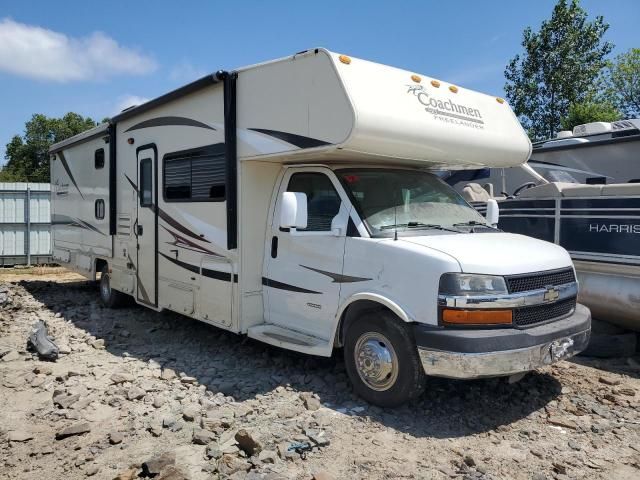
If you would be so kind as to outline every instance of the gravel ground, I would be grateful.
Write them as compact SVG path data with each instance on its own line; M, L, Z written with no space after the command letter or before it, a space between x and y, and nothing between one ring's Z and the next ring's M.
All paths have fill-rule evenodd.
M38 276L22 273L0 276L0 479L131 479L148 476L166 480L223 478L244 479L376 479L397 478L420 479L636 479L640 478L640 357L600 360L582 358L543 369L510 386L504 379L463 382L432 379L422 399L402 408L390 410L370 406L352 394L339 352L330 359L307 357L266 346L171 313L160 314L136 307L108 311L98 305L96 286L72 274L55 272ZM44 319L63 354L56 362L41 362L26 351L26 340L35 321Z

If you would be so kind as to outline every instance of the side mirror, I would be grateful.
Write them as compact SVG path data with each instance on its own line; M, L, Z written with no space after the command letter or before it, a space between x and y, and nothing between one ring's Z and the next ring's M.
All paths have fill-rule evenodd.
M489 224L493 226L497 226L499 219L499 205L495 199L487 199L486 219Z
M283 192L281 197L280 206L280 228L290 228L303 229L307 227L307 220L308 216L307 211L307 198L305 193L295 192Z

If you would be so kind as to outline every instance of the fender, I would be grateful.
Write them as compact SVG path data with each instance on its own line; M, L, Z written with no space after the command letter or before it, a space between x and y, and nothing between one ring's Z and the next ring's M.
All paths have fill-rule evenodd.
M394 313L403 321L407 323L410 323L414 321L413 315L407 311L394 301L380 294L371 292L360 292L353 295L346 299L338 309L332 328L330 337L331 345L335 344L339 324L343 314L348 307L355 302L362 300L372 301L388 308Z

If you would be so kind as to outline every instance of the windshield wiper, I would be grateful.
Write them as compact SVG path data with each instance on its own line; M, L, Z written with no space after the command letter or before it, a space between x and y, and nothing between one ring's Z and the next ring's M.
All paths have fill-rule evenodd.
M484 222L479 222L475 220L469 220L471 221L455 223L454 222L453 226L472 226L470 227L476 226L480 226L497 230L499 228L490 225Z
M387 225L380 227L380 230L384 230L403 227L415 229L436 229L445 231L449 231L457 233L461 233L461 231L456 229L448 228L438 224L429 224L421 222L415 221L409 221L411 222L400 224L395 224Z

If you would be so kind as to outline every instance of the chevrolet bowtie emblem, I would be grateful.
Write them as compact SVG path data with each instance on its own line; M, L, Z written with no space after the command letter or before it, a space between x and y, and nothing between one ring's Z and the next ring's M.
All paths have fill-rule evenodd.
M552 287L548 287L546 291L543 296L544 301L545 301L549 302L554 301L560 296L559 291Z

